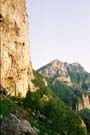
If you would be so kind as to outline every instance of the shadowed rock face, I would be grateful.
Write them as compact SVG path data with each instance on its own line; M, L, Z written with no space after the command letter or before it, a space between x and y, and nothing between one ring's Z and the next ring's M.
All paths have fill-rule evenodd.
M26 0L1 0L0 3L0 37L1 35L0 42L0 62L1 80L1 85L7 89L8 89L9 94L19 96L25 96L28 89L33 87L31 81L32 77L33 79L32 67L29 50L30 50L29 46L29 42L28 23L28 19L26 11Z
M3 95L1 96L5 95L6 97L7 93L7 90L0 85L0 95Z

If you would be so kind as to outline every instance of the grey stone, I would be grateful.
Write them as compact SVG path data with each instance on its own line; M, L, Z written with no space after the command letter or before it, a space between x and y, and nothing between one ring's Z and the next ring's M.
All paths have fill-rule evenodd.
M37 135L37 133L36 129L32 128L30 124L27 120L22 120L18 119L15 115L11 114L10 114L6 117L5 117L1 123L1 133L6 133L10 135L25 135L26 133L30 133L32 135Z

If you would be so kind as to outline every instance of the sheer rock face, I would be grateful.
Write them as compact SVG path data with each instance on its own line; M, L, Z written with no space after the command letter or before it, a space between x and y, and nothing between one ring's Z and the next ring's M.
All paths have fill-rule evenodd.
M84 105L80 104L78 105L77 108L78 111L82 110L86 108L90 109L90 97L88 95L82 94L83 104Z
M32 67L30 55L29 50L30 50L29 46L29 42L28 23L28 18L26 10L26 0L1 0L0 3L0 61L1 79L1 85L6 88L8 89L9 94L14 95L21 96L25 96L27 92L28 89L33 87L31 81L31 80L33 77Z

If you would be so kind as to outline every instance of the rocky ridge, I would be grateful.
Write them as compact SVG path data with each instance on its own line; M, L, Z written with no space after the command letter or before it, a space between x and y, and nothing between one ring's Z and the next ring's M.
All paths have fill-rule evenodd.
M57 80L59 80L64 82L69 86L78 85L76 86L82 87L83 83L86 82L84 83L88 84L88 90L90 87L90 73L86 72L82 66L78 63L74 62L76 63L69 64L65 62L60 62L62 61L56 59L52 61L48 64L38 69L38 70L41 74L47 78L51 78L53 79L53 83Z

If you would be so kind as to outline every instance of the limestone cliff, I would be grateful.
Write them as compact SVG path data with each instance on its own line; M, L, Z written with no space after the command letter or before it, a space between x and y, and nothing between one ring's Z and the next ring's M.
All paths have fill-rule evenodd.
M32 67L30 55L29 50L30 50L29 46L29 42L28 23L28 18L26 10L26 0L1 0L0 3L0 61L1 79L1 85L6 88L8 89L9 94L14 95L25 96L28 89L28 88L32 87L31 79L33 78Z
M90 109L90 97L88 95L82 94L83 106L82 104L78 104L77 109L79 111L85 109L83 108L87 108Z

